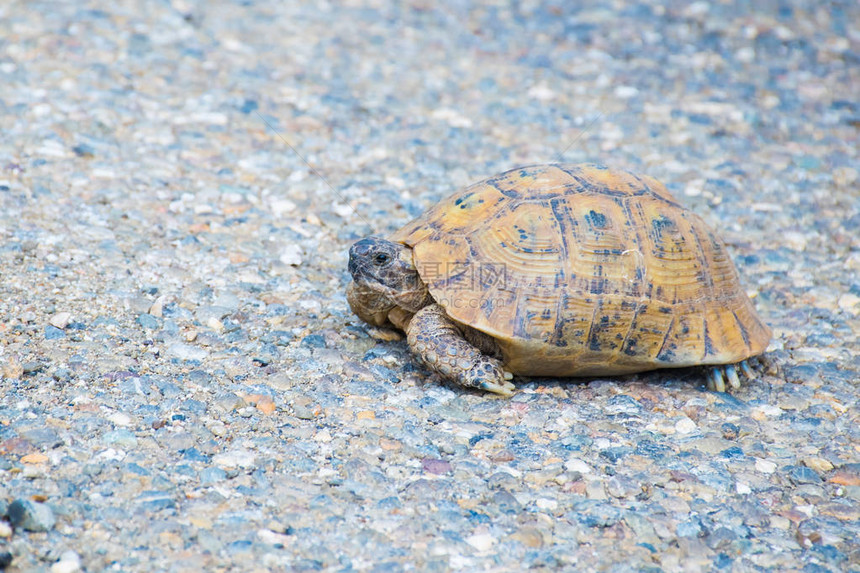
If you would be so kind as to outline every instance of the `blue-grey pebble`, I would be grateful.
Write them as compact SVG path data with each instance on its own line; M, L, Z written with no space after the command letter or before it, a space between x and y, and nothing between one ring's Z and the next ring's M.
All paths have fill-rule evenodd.
M7 510L7 516L13 527L20 528L32 532L42 532L51 530L56 523L56 519L51 508L46 504L26 499L16 499L9 506Z
M46 325L44 331L45 338L48 340L53 340L65 338L66 334L63 330L52 325Z
M133 462L126 464L126 470L137 475L146 476L150 475L149 471L138 464Z
M720 452L720 456L726 459L744 459L745 455L741 447L737 446L733 446Z
M624 414L633 415L641 413L643 409L642 405L634 398L628 395L620 394L610 398L607 402L607 406L603 409L609 414Z
M325 338L319 334L311 334L304 337L301 342L302 346L313 348L325 348L326 346Z
M703 533L703 529L698 519L693 518L679 523L677 524L676 533L679 537L698 537Z
M196 462L202 462L207 463L211 460L211 456L205 454L201 452L196 448L192 447L181 451L183 458L189 461Z
M36 427L24 429L20 431L20 436L35 447L43 449L52 449L64 444L57 431L52 428L46 427Z
M626 446L614 446L602 450L599 452L600 457L614 463L633 452L633 448Z
M786 469L786 474L791 481L796 484L814 484L821 483L822 479L814 470L806 466L791 466Z
M116 429L105 433L102 437L103 444L116 445L122 448L132 448L136 446L138 441L134 433L126 429Z
M175 508L176 502L172 495L161 491L145 491L137 498L138 508L138 513L143 512L153 512L162 510Z
M211 467L203 469L199 473L200 485L211 485L223 481L227 478L227 474L223 469L216 467Z
M161 327L161 319L153 315L147 313L143 313L138 316L137 321L139 325L145 329L149 330L153 330L157 329Z

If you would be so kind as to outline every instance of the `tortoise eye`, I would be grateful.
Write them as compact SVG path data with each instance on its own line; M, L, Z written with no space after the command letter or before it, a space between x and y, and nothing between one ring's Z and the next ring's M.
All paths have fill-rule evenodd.
M390 258L388 254L383 253L379 253L373 256L373 263L378 266L382 266L389 262Z

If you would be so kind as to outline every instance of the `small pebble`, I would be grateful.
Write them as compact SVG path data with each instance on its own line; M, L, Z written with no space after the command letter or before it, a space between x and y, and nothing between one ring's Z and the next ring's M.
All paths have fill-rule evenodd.
M738 436L739 432L739 427L735 424L729 423L725 423L721 425L722 437L727 440L736 440Z
M124 449L137 447L138 440L134 433L126 429L119 429L107 432L103 435L102 439L105 444L118 446Z
M179 360L196 361L204 360L209 356L209 352L202 348L187 344L175 342L168 346L167 351L167 355L171 357L178 358Z
M301 342L303 346L307 346L313 348L325 348L326 346L325 338L321 335L317 334L312 334L303 338Z
M199 477L201 485L213 485L226 479L226 473L221 467L213 467L211 468L207 468L201 471Z
M107 416L109 420L116 425L121 426L128 426L131 422L131 418L127 414L120 412L114 412Z
M68 312L60 312L51 316L49 320L49 324L59 329L64 329L70 324L71 320L71 314Z
M157 317L147 313L139 314L137 321L140 326L146 329L153 330L159 328L161 325L161 320Z
M480 552L489 552L497 542L493 536L487 533L482 533L469 536L465 539L467 543Z
M828 472L834 468L833 464L829 461L825 459L817 457L809 457L801 459L801 462L807 467L819 474Z
M61 339L66 337L66 333L61 329L55 326L51 325L47 325L44 330L45 340L54 340Z
M30 500L17 499L10 504L7 511L9 521L13 527L22 529L32 532L42 532L51 530L57 522L53 512L49 506L45 504Z
M554 511L559 506L558 501L553 499L545 498L539 498L534 502L538 508L543 511Z
M756 470L762 473L769 474L773 473L776 469L777 465L773 462L768 460L756 459L755 466Z
M688 434L694 432L696 429L696 425L691 418L683 417L675 423L675 430L680 434Z
M293 542L294 538L285 534L272 531L268 529L259 529L257 533L258 538L264 543L281 548L288 546Z
M303 260L301 248L298 245L292 244L284 247L281 252L279 259L283 264L293 266L298 266L302 264Z
M518 530L509 536L510 539L521 543L527 547L535 548L539 548L543 546L544 542L543 536L538 528L532 527L523 527Z
M38 372L42 370L45 366L42 362L36 361L29 361L31 362L26 362L21 365L21 372L24 374L33 374Z
M32 454L28 454L20 458L20 462L27 464L38 464L47 462L49 459L48 457L40 452L37 452Z
M599 480L590 480L586 482L586 486L585 493L589 499L598 500L603 500L608 499L603 485Z
M819 483L822 481L820 476L811 468L803 466L793 466L788 469L787 475L792 482L796 484L814 484Z
M212 457L212 463L224 469L239 468L250 468L256 465L257 455L253 452L246 449L238 448L223 453L217 454Z
M854 464L847 464L836 469L828 480L829 482L841 485L850 486L860 486L860 463L856 463Z
M569 458L564 464L565 468L569 471L579 472L581 474L587 474L593 471L591 467L584 461L578 458Z
M58 561L51 565L50 572L53 573L75 573L82 570L81 560L78 554L73 551L64 551L61 555Z
M246 400L242 397L234 393L225 393L227 394L222 394L215 397L212 404L213 408L219 411L225 412L229 412L243 408L247 406Z

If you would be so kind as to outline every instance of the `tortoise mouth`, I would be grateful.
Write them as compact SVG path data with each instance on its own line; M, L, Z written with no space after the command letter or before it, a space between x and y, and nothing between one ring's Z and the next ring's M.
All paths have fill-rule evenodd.
M372 241L369 239L363 239L353 244L349 251L348 271L352 276L354 280L357 280L362 272L362 270L366 268L366 259L370 252L370 248Z
M348 270L354 281L359 281L361 277L360 277L362 266L357 259L353 257L351 251L348 264Z

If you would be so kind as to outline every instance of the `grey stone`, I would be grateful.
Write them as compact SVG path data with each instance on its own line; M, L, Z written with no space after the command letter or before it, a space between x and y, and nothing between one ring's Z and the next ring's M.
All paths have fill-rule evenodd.
M791 481L796 484L816 484L822 481L821 477L811 468L804 466L792 466L785 469L786 474Z
M162 322L159 318L147 313L143 313L138 316L137 322L145 329L154 330L160 328Z
M105 444L116 445L125 448L134 448L138 442L137 438L133 432L125 429L118 429L107 432L103 435L102 439Z
M22 430L20 436L36 447L44 449L52 449L65 443L54 428L44 427L35 427Z
M227 476L225 470L215 467L203 469L200 473L200 485L211 485L225 480Z
M22 499L16 499L9 506L7 510L7 514L9 521L13 527L20 528L32 532L42 532L52 530L56 523L56 519L52 510L47 504L41 503L35 501Z
M66 338L66 334L63 330L52 325L46 325L44 331L44 335L46 340L54 340Z

